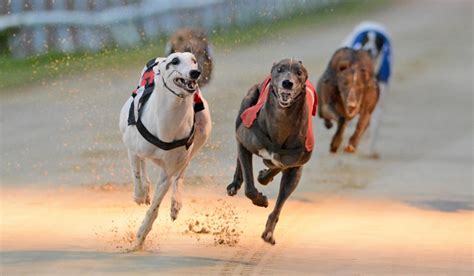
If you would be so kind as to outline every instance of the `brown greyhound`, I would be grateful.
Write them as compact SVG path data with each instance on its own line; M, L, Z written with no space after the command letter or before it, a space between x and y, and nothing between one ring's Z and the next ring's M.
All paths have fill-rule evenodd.
M213 67L210 43L207 35L204 30L195 28L181 28L171 35L167 44L165 54L169 55L176 52L189 52L193 53L197 60L201 74L201 78L197 81L200 89L210 81Z
M234 196L245 180L245 194L256 206L267 207L268 203L267 197L258 191L254 184L252 158L253 154L260 156L268 168L259 172L258 181L263 185L267 185L281 171L282 175L278 197L273 211L269 216L262 236L263 240L271 244L275 244L273 233L284 203L295 189L301 177L304 164L310 159L314 142L312 132L311 115L315 115L317 104L317 96L308 78L308 73L301 61L294 61L287 58L273 65L270 76L261 85L257 84L252 87L242 101L236 122L236 136L238 148L237 165L232 183L227 186L227 195Z
M319 105L319 116L324 119L325 125L328 129L332 127L331 119L337 121L338 125L337 130L332 140L330 147L330 152L336 153L343 139L343 134L348 121L358 115L360 116L354 133L351 137L348 144L345 148L345 152L355 152L361 137L369 125L371 115L374 110L378 100L379 90L371 59L368 53L362 50L354 50L350 48L341 48L334 53L324 73L318 81L317 90L320 98Z

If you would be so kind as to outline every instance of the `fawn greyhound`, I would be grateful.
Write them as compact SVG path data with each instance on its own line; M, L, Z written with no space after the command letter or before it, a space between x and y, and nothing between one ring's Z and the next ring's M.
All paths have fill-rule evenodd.
M377 81L374 75L373 65L369 54L363 50L356 50L345 47L337 50L333 55L324 73L321 77L318 82L317 90L320 96L319 109L319 116L324 119L326 128L331 128L332 124L331 119L337 121L338 127L330 145L330 152L336 153L343 139L343 134L348 121L358 115L360 116L354 133L351 137L345 151L350 153L355 152L361 137L365 131L369 124L371 115L374 110L378 100L379 91Z
M167 55L177 52L190 52L194 54L197 60L199 68L201 72L201 76L198 80L198 84L200 88L208 84L211 79L213 64L211 46L208 36L204 30L197 28L181 28L171 35L167 43L165 51Z

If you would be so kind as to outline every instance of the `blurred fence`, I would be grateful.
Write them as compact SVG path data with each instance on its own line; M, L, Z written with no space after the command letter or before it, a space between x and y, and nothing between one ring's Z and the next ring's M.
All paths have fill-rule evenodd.
M67 52L86 51L96 51L108 45L116 45L120 47L130 47L143 41L167 34L182 26L197 26L210 30L231 25L245 25L260 20L273 20L306 9L322 8L338 0L155 0L0 0L0 41L3 53L6 50L17 57L22 57L54 51Z

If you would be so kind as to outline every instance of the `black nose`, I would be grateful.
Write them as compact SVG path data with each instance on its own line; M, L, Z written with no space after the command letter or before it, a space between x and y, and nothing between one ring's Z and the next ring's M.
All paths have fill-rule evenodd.
M284 80L282 83L283 88L288 89L292 89L293 85L293 83L289 80Z
M191 78L195 80L198 79L201 73L199 70L192 70L189 72L190 78Z

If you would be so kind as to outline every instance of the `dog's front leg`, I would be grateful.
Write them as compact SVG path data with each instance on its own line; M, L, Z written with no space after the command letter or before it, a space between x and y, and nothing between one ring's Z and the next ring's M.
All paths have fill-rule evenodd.
M330 147L330 152L335 153L336 153L341 143L343 138L343 134L347 124L347 122L345 118L341 116L338 120L338 127L336 132L333 137Z
M357 124L356 129L354 133L351 137L348 144L345 148L345 152L351 153L355 152L356 149L363 134L367 128L369 124L370 120L370 113L367 111L365 111L360 114L359 120Z
M173 221L177 219L177 217L182 206L181 193L183 182L184 169L183 169L174 180L172 185L173 187L171 199L170 216Z
M259 206L264 207L268 207L268 201L266 196L265 196L257 190L254 184L253 171L252 157L252 153L245 148L239 141L238 144L238 148L240 164L242 169L244 181L245 181L245 193L248 198L252 200L253 204Z
M376 159L379 158L379 154L376 148L376 144L378 139L380 125L382 121L385 98L387 97L386 93L388 92L388 84L379 83L379 96L374 110L371 115L369 126L370 127L369 146L369 154L371 157Z
M267 221L265 230L262 234L262 239L267 242L273 245L275 244L275 240L273 235L275 227L277 223L283 206L285 202L298 185L300 178L302 174L302 166L298 167L290 168L283 171L282 180L281 178L280 188L277 200L274 209L270 214Z
M134 184L134 200L138 205L143 204L150 204L149 189L148 185L143 185L142 175L145 179L145 181L149 181L148 177L146 174L144 161L139 158L136 154L129 150L128 153Z
M259 172L257 179L261 185L266 185L273 180L274 176L275 176L282 170L279 168L270 168L268 169L264 169L260 171Z
M151 231L153 223L157 217L158 213L159 206L164 196L168 190L170 186L171 182L170 178L165 169L161 169L159 181L157 183L157 187L150 206L149 210L148 210L144 219L137 233L136 238L135 245L133 250L140 250L142 247L145 239L149 232Z
M237 157L236 167L232 183L229 184L226 189L229 196L233 196L237 194L237 193L240 188L243 181L243 178L241 166L239 158Z

